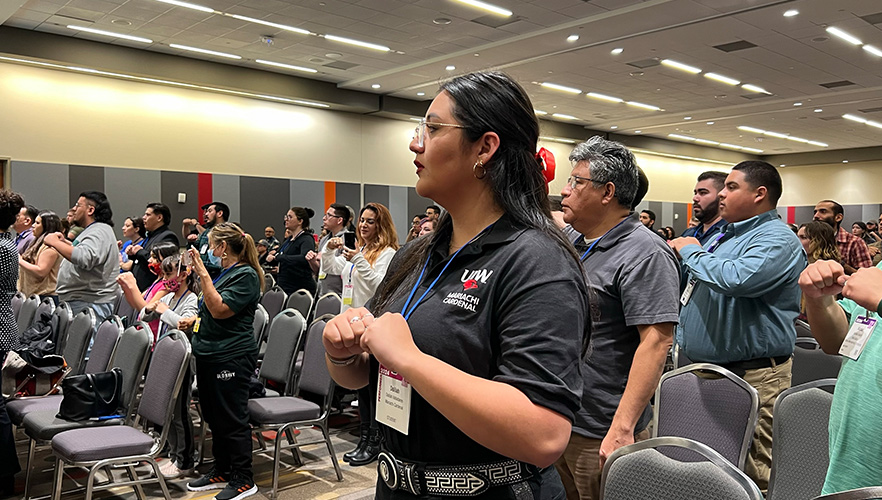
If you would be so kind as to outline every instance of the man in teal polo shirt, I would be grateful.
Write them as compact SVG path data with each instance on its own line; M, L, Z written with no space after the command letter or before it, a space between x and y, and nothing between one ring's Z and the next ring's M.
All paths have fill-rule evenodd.
M799 280L805 299L806 312L813 334L826 353L843 353L843 363L837 382L829 421L829 465L822 493L826 494L882 484L882 436L879 432L877 422L882 410L882 390L878 382L882 373L882 336L878 322L882 290L882 268L859 268L854 274L847 276L842 265L834 261L817 261L806 268ZM838 301L834 298L840 292L845 298ZM864 334L860 340L856 336L861 329Z
M184 219L182 232L187 241L187 246L191 245L198 250L202 260L211 277L213 278L217 277L221 270L218 264L212 261L209 249L209 242L208 238L211 228L215 226L229 221L230 215L230 209L225 203L214 201L201 207L204 212L203 218L205 223L204 226L198 224L197 219ZM197 234L192 233L194 226Z

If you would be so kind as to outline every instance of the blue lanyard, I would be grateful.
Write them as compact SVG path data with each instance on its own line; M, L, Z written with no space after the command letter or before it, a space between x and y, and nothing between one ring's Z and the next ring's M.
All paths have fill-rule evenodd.
M186 297L190 290L185 290L175 305L171 310L174 312L180 304L182 300ZM164 323L160 319L160 332L158 338L165 334L168 329L168 325Z
M433 288L455 258L464 248L484 234L493 226L494 223L488 226L464 245L457 250L450 258L444 266L436 278L432 282L426 290L412 306L408 308L415 293L419 287L425 274L431 256L428 257L415 284L410 293L402 309L401 313L407 321L417 307Z
M225 274L240 264L237 262L225 269L212 281L213 285L217 283ZM201 310L204 303L204 295L200 292L200 297L198 303L198 309Z
M718 235L716 239L711 243L706 251L709 253L713 253L716 249L722 242L722 241L726 235L725 232L721 231L720 235Z
M600 237L593 241L586 251L582 255L580 258L580 261L584 261L591 252L595 246L600 240L619 226L623 224L630 216L628 216L621 221L615 226L609 230Z
M302 234L305 232L302 230L297 235L287 240L286 240L285 244L281 246L277 254L283 254L286 248L288 248L290 245L292 243Z
M348 282L351 286L352 282L352 277L355 266L350 262L351 265L349 275ZM366 245L363 245L361 249L362 250L359 250L360 253L364 251Z

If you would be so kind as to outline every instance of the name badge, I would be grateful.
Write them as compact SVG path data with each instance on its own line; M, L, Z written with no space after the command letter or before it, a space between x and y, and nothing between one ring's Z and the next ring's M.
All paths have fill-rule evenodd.
M411 385L399 374L391 371L380 364L379 371L377 402L375 416L377 421L405 435L408 435L411 400Z
M858 317L848 332L839 350L839 354L854 360L858 359L874 329L877 322L877 319L870 319L864 316L858 316Z
M327 275L326 273L322 272L320 272L318 276L320 281L326 279Z
M198 333L201 321L201 318L197 318L194 324L193 329L193 333Z
M343 305L351 307L353 302L353 296L354 286L351 284L344 284L342 292L343 292L342 301L343 299Z
M688 282L680 298L680 302L683 306L687 305L688 301L689 301L694 290L694 288L697 283L697 279L693 278L689 278Z
M200 254L205 255L208 249L208 244L204 244L201 248L200 250Z

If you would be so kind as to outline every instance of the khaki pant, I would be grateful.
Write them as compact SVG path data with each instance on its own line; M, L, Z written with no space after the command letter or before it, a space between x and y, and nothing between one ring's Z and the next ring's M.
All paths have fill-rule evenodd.
M773 406L779 394L791 386L791 377L792 359L769 368L746 370L744 380L757 390L759 398L759 412L757 425L754 436L745 465L745 472L758 486L765 493L768 488L772 459L772 442Z
M568 500L600 500L600 486L602 469L600 465L600 447L603 440L584 437L573 432L564 454L557 461L555 465L564 486ZM635 434L635 442L643 441L651 437L648 429Z

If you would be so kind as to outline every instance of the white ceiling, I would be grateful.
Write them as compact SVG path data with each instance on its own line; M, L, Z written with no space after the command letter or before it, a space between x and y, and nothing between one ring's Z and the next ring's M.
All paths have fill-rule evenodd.
M305 35L151 0L29 0L2 24L16 27L335 82L339 87L414 99L428 99L436 93L438 81L455 73L498 67L518 78L531 95L536 109L575 116L575 123L598 130L666 137L671 133L761 149L768 155L882 145L882 130L840 118L849 112L882 122L882 59L825 32L826 26L835 26L882 50L882 0L488 0L515 13L508 19L450 0L191 0L219 12L242 15L306 29L314 35ZM657 64L665 57L762 87L773 94L765 96ZM153 39L152 45L72 31L69 23ZM785 133L829 144L827 148L737 130L740 125ZM652 111L585 97L591 91L658 106L663 111ZM391 52L380 52L327 40L324 33L390 46ZM185 52L168 46L173 43L236 54L244 58L237 61ZM317 69L316 75L273 69L255 62L256 58ZM571 95L539 86L545 81L582 89L581 95ZM742 40L757 46L727 53L714 46ZM842 80L853 84L828 89L820 85ZM798 9L798 16L782 17L788 9ZM571 33L581 36L577 42L565 41ZM451 20L449 24L435 24L440 17ZM273 38L271 46L260 39L267 35ZM612 48L625 49L620 55L610 54ZM17 3L24 0L2 0L0 4Z

